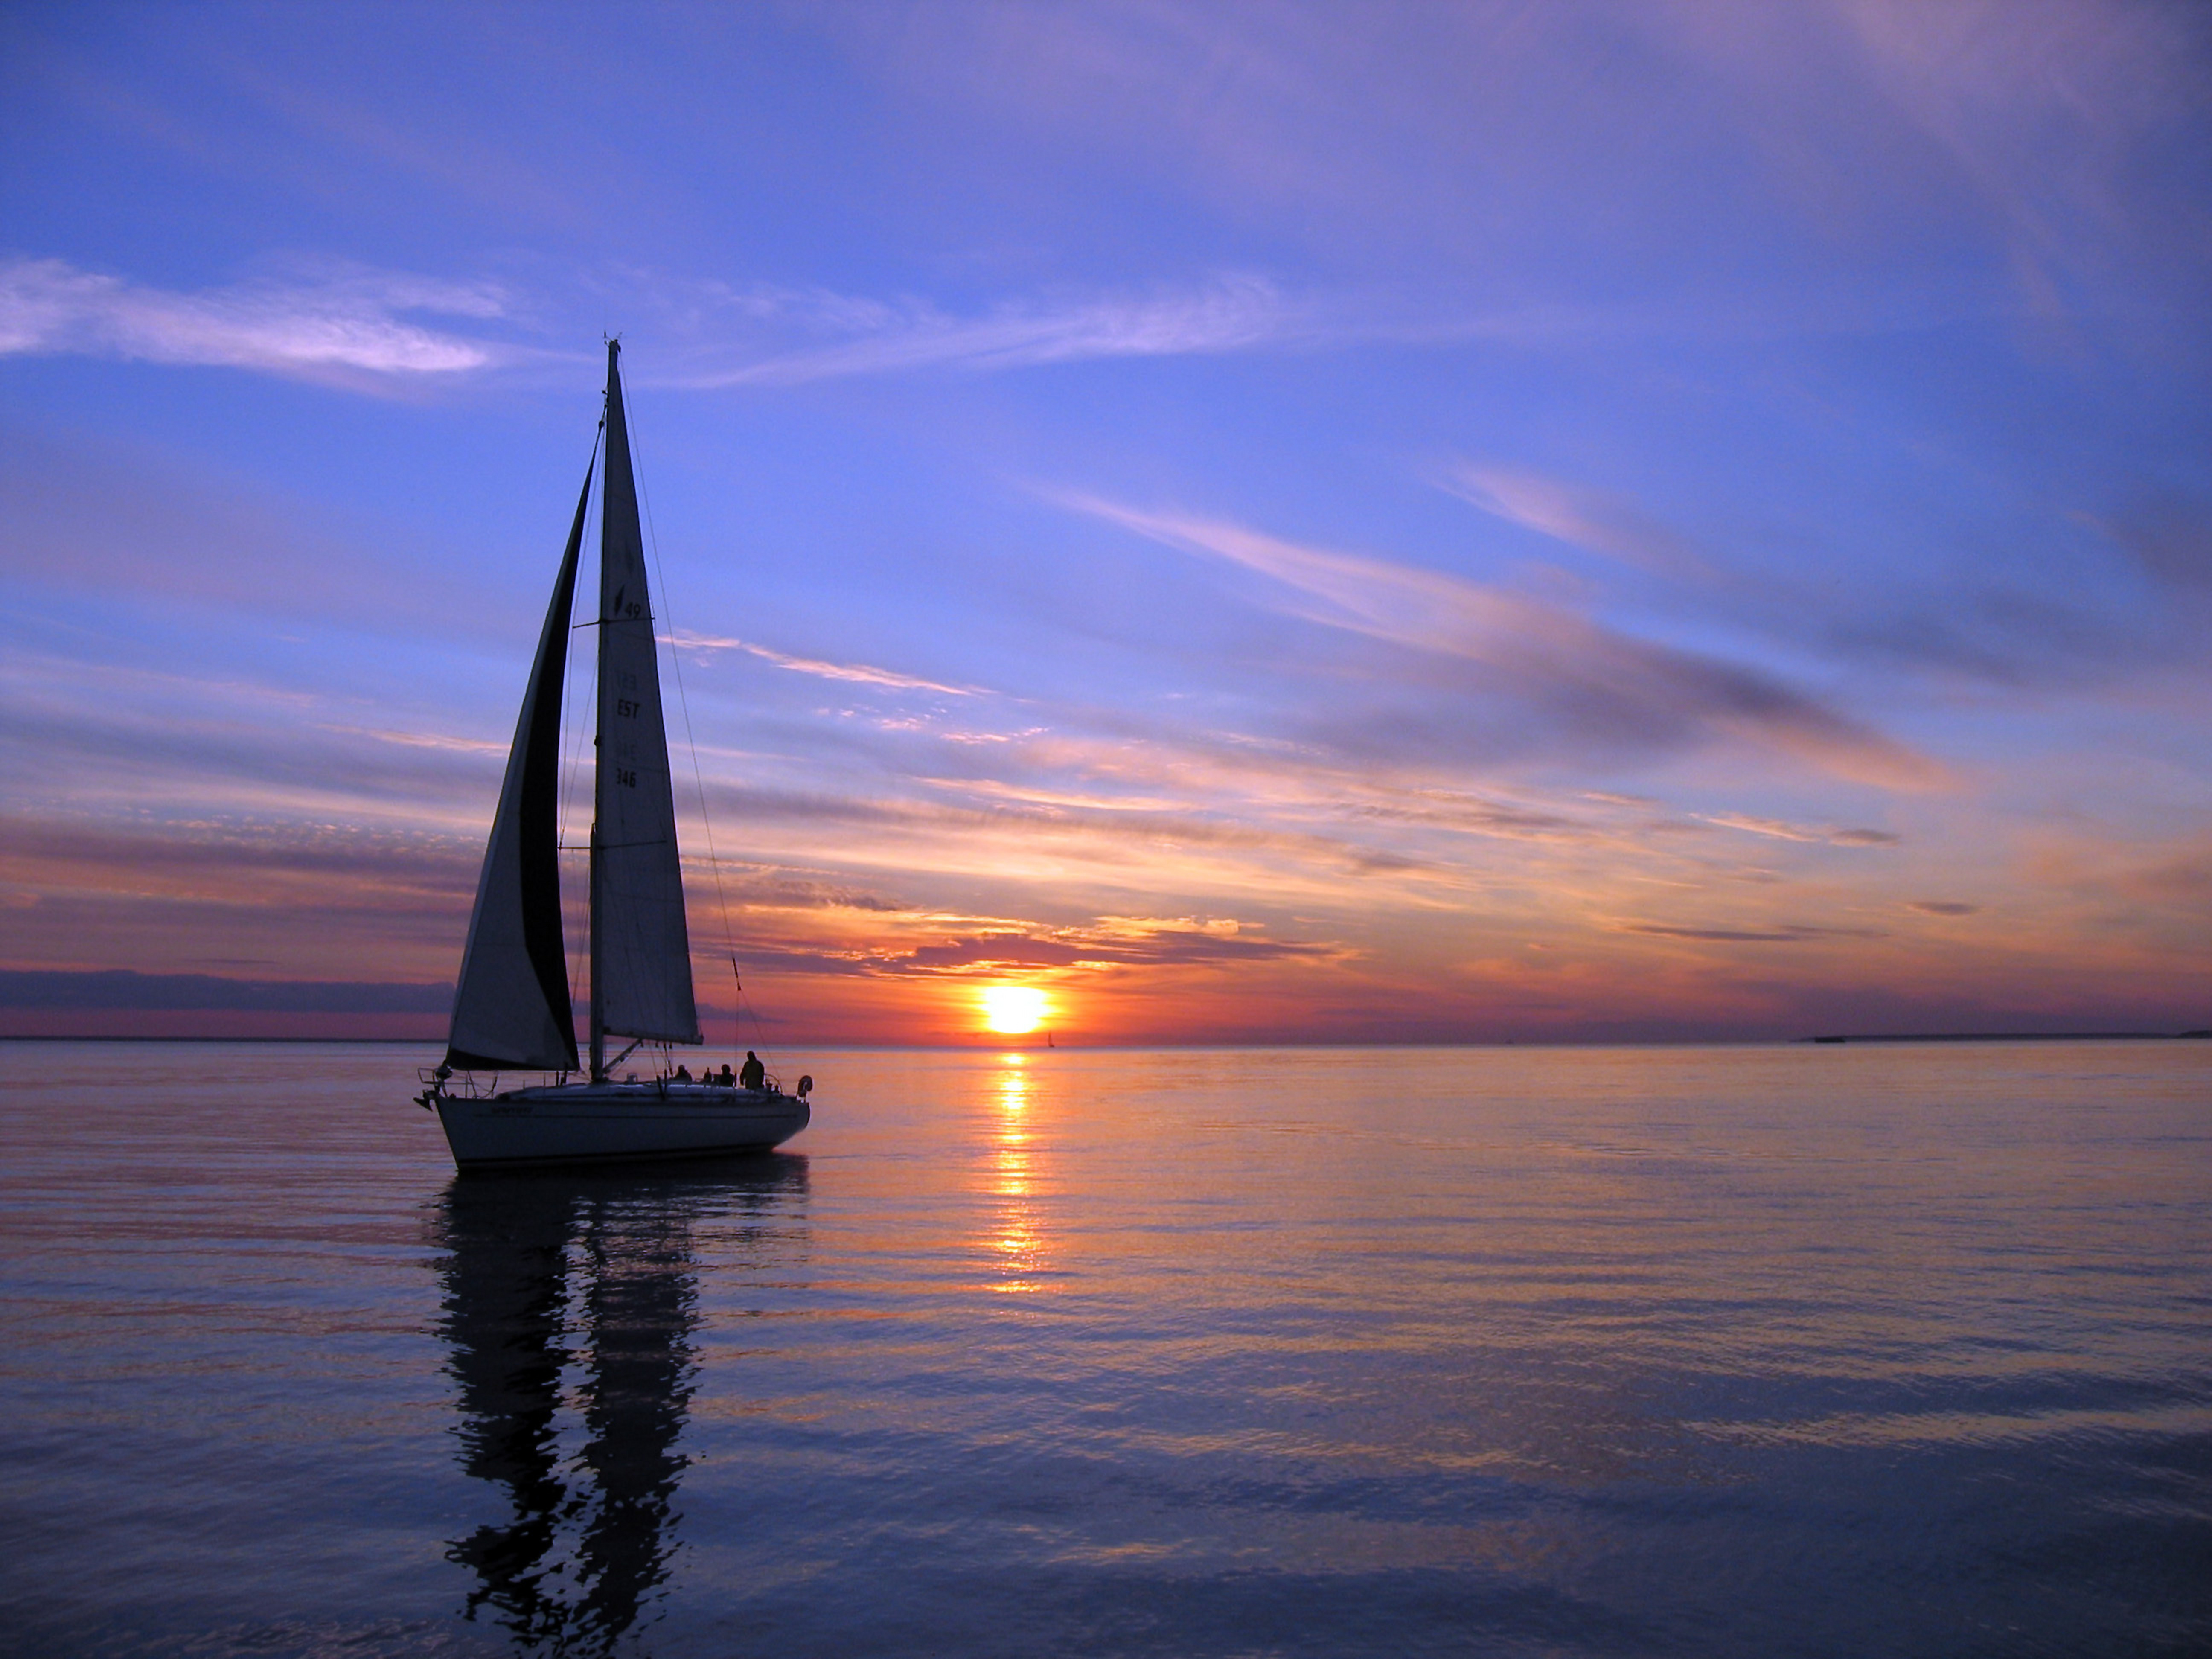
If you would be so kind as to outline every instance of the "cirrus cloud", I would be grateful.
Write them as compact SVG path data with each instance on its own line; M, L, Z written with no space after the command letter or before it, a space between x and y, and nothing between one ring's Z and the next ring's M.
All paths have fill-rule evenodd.
M922 690L955 697L981 695L981 688L953 685L863 664L847 664L792 655L740 639L680 632L672 636L672 643L679 648L703 653L728 650L741 651L787 671L832 680L898 690Z
M485 368L497 355L494 346L407 319L408 312L484 319L500 316L505 305L498 290L488 285L445 283L398 274L352 270L299 283L261 282L188 293L149 287L50 258L0 261L0 355L70 354L112 356L170 364L218 365L309 374L339 370L387 376L455 374Z
M1491 514L1559 540L1662 574L1706 579L1712 574L1708 563L1685 538L1628 502L1609 494L1518 471L1456 462L1444 470L1437 480L1442 488Z
M1006 299L966 315L919 297L879 298L760 286L739 290L720 283L658 284L662 302L682 317L690 366L669 373L665 382L696 389L794 385L839 378L934 369L986 372L1115 358L1211 356L1266 349L1314 348L1383 340L1471 337L1520 330L1518 319L1453 320L1293 295L1265 275L1229 271L1200 282L1137 292L1077 292Z
M1488 684L1540 706L1595 739L1631 736L1662 744L1732 737L1750 738L1838 777L1894 789L1926 790L1943 784L1945 769L1926 757L1753 668L1632 636L1547 600L1437 571L1291 543L1234 524L1176 514L1145 512L1073 492L1054 497L1060 504L1183 551L1223 559L1266 576L1296 596L1284 607L1304 619L1401 647L1479 665Z

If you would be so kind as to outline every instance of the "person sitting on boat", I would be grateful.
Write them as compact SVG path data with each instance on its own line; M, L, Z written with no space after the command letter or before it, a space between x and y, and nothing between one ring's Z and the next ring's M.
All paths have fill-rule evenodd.
M676 1071L675 1077L676 1081L687 1083L692 1080L687 1066L679 1064Z
M748 1049L746 1060L738 1073L738 1081L740 1087L750 1090L759 1090L765 1085L765 1066L753 1051Z
M728 1088L735 1086L735 1078L731 1066L726 1061L721 1066L718 1076L712 1079L720 1087Z

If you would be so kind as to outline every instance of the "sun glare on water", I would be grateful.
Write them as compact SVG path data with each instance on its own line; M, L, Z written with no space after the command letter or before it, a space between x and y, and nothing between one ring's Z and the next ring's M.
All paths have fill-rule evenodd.
M990 986L981 993L986 1024L993 1032L1012 1035L1034 1031L1043 1023L1048 1011L1048 1000L1043 992L1032 988L1012 986Z

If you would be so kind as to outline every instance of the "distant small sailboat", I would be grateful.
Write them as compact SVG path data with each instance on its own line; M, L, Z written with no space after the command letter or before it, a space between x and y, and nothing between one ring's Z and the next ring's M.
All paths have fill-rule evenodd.
M417 1101L437 1114L459 1169L720 1155L775 1147L808 1126L811 1077L789 1095L762 1072L726 1085L680 1073L641 1079L612 1073L641 1043L700 1044L653 623L618 368L619 343L610 342L605 412L595 787L589 873L590 1037L588 1072L580 1079L557 869L561 704L574 592L593 476L588 468L526 690L483 866L455 996L447 1054ZM501 1090L500 1073L555 1073L555 1081ZM609 1036L632 1041L610 1062Z

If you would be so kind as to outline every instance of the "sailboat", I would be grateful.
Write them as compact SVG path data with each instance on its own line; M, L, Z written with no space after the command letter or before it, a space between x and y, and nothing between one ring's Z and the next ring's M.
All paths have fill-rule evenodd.
M732 1084L690 1078L686 1068L646 1077L618 1070L641 1045L701 1044L651 603L619 374L619 341L610 341L605 407L599 596L596 616L597 696L594 813L589 848L589 1068L578 1055L561 906L558 811L563 679L577 573L592 482L590 462L522 704L471 916L444 1062L425 1073L418 1103L437 1113L459 1169L713 1156L766 1150L785 1142L810 1122L811 1077L789 1093L763 1071ZM501 1087L514 1073L538 1073L544 1081ZM610 1060L611 1039L629 1043Z

